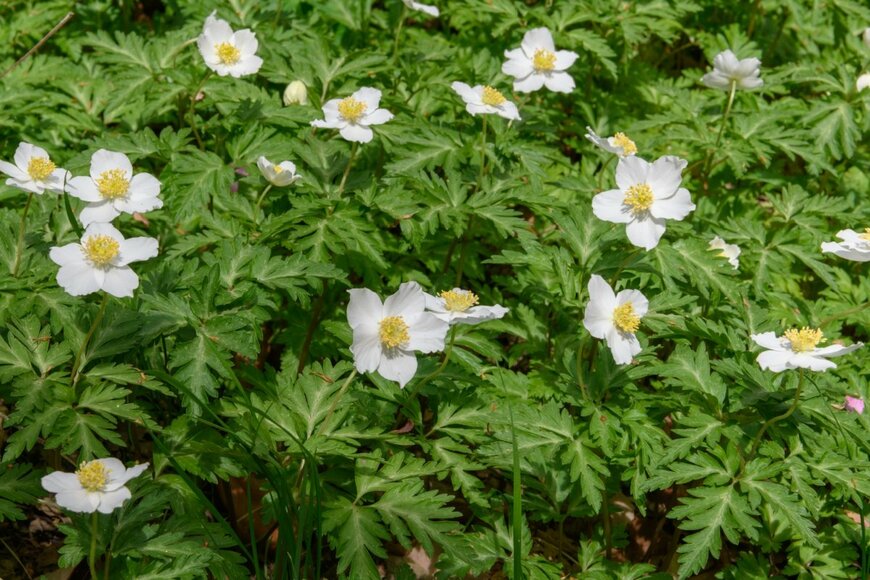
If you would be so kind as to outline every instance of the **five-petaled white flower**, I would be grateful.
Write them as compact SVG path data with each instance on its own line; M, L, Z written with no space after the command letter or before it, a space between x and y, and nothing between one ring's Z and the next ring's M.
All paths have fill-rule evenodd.
M464 324L473 325L490 320L502 318L510 310L500 305L488 306L478 305L479 297L470 291L454 287L452 290L440 292L436 297L425 292L426 309L435 316L451 325L458 324Z
M652 164L636 156L631 156L619 159L616 171L616 180L618 188L600 193L593 198L593 212L600 219L616 223L625 223L627 236L633 245L649 250L655 247L666 230L666 219L683 220L695 207L687 190L680 187L682 170L686 164L685 160L672 156L666 156L658 159Z
M440 13L438 8L435 6L422 3L412 0L403 0L404 4L410 9L420 11L425 13L434 17L438 17Z
M823 253L833 253L838 256L845 259L854 261L865 262L870 261L870 228L866 228L863 234L850 229L840 230L836 235L843 242L824 242L820 245Z
M428 353L444 350L448 323L425 311L425 297L421 288L415 281L401 284L398 292L387 298L383 303L377 294L367 289L351 289L347 315L353 334L352 352L356 369L362 373L376 371L386 379L397 381L403 388L417 371L417 361L413 351Z
M759 77L761 62L758 58L750 58L739 60L731 50L725 50L715 56L713 62L714 70L706 74L701 78L701 82L711 88L730 90L733 82L737 89L754 89L763 85L763 80Z
M301 175L296 174L296 165L289 161L284 161L278 164L274 164L264 156L260 156L257 161L257 165L263 175L272 185L281 187L290 185L301 179Z
M623 290L616 294L608 283L600 275L592 275L588 285L590 299L585 311L583 325L594 338L605 339L616 363L620 365L629 364L634 356L642 350L636 335L642 317L647 313L649 302L639 290Z
M727 258L733 269L738 269L739 265L739 255L741 254L741 250L736 244L728 244L720 236L715 236L709 243L709 250L720 250L718 256Z
M94 223L87 227L81 239L81 243L73 243L58 247L52 247L50 251L50 259L60 266L57 276L57 282L70 295L79 296L103 290L116 297L127 297L132 296L139 283L138 275L127 265L133 262L146 260L155 257L158 252L158 242L155 238L140 237L125 239L121 233L110 224Z
M483 114L497 114L502 117L511 120L520 120L520 116L516 105L506 99L502 93L490 86L476 85L472 87L465 83L456 81L452 83L451 88L466 102L466 111L472 115Z
M513 90L526 93L536 91L545 86L551 91L569 93L575 88L575 81L565 70L571 66L579 56L575 52L564 50L555 50L552 36L548 28L536 28L526 32L519 48L505 51L505 56L508 60L502 65L502 72L515 78Z
M149 464L145 463L126 468L120 460L113 458L91 460L82 464L75 473L56 471L44 476L41 480L42 487L52 493L56 493L56 504L77 513L92 513L98 511L105 514L110 513L131 498L131 493L125 484L145 471Z
M214 11L206 19L201 35L197 39L197 44L199 51L208 67L220 76L230 75L236 78L256 73L263 64L263 59L255 55L259 44L254 33L248 29L239 30L234 32L227 21L215 17Z
M611 137L606 138L600 137L588 126L586 128L587 132L585 136L587 139L598 147L604 150L622 157L633 156L638 152L637 147L633 140L621 132L617 132Z
M381 91L373 88L362 87L347 98L329 100L322 107L325 119L311 121L312 126L322 128L337 128L342 137L348 141L366 143L372 140L374 131L368 126L383 124L393 119L393 114L386 109L378 108L381 97Z
M41 194L46 190L62 194L65 180L69 178L69 173L65 169L59 168L52 162L44 149L26 142L20 142L14 155L14 164L4 161L0 161L0 171L8 176L6 184L36 194Z
M767 350L758 355L757 360L762 369L767 369L777 373L788 369L805 368L815 371L825 371L831 368L836 368L836 364L828 360L827 357L841 356L862 347L863 343L856 343L848 347L837 345L832 345L817 349L818 344L825 341L821 330L805 327L801 329L792 328L785 331L782 337L777 337L774 332L768 332L750 335L753 341Z
M90 176L80 176L71 178L67 184L67 193L88 203L79 216L83 226L87 226L92 223L109 223L122 213L144 212L163 207L163 202L159 198L161 183L153 175L146 173L133 174L132 164L125 154L100 149L91 156Z

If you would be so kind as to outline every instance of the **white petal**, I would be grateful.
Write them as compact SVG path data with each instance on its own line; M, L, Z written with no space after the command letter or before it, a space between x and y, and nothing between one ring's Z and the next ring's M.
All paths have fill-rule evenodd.
M146 260L158 256L158 242L156 239L147 237L137 237L124 240L120 244L120 253L116 263L119 267L133 262Z
M100 502L100 494L96 493L90 493L80 488L81 489L58 492L55 500L58 505L71 511L78 513L92 513L96 511Z
M606 340L607 344L610 349L615 362L619 365L623 365L631 363L633 357L641 351L640 343L634 334L621 333L615 327L606 335Z
M87 202L102 202L104 201L98 189L96 184L90 177L84 176L72 177L67 183L66 190L72 196Z
M770 370L774 372L781 372L789 368L795 368L789 365L793 354L791 351L782 351L768 350L758 354L757 361L762 369Z
M521 45L524 51L529 57L533 57L536 49L543 49L551 52L555 52L554 42L550 31L545 27L528 30L524 36Z
M601 309L611 312L617 305L615 293L609 284L599 275L593 274L590 279L587 286L589 295L591 301L600 304Z
M131 498L131 493L127 487L122 487L116 490L100 493L100 502L97 510L101 513L108 514L110 513L122 505L126 500Z
M649 301L640 291L632 289L627 289L619 292L616 296L616 304L619 306L630 302L633 306L634 311L637 316L642 317L648 313Z
M380 90L369 87L362 87L351 95L356 100L366 104L366 111L375 111L378 107L382 94Z
M823 348L817 349L812 353L814 356L835 357L844 355L852 352L862 347L864 344L859 342L849 346L838 345L834 344Z
M575 87L575 83L572 77L568 73L562 72L553 72L544 76L544 84L550 91L565 93L570 93Z
M516 51L506 51L505 55L510 59L504 62L501 69L504 74L514 77L518 79L523 79L534 72L534 68L530 60L523 54L521 50ZM507 55L512 52L515 54L519 51L520 57L512 57Z
M555 63L555 71L563 71L572 66L578 57L578 54L574 52L565 50L555 51L556 60Z
M364 324L354 329L353 343L350 348L354 358L354 365L358 372L362 373L373 372L378 368L382 354L382 347L379 336L377 325L368 324Z
M630 208L624 204L625 193L622 190L616 189L607 191L597 194L593 199L592 206L594 215L602 220L614 223L629 223L635 218Z
M692 203L690 193L685 188L679 188L674 196L664 199L656 199L649 210L652 216L659 219L667 219L682 220L692 211L697 207Z
M472 88L468 84L456 81L451 84L451 88L467 103L471 103L480 104L481 102L479 91L474 90L479 87ZM482 86L478 88L482 90Z
M116 209L112 202L107 200L102 202L91 204L82 209L79 216L82 225L86 227L95 223L109 223L122 213Z
M426 353L439 352L445 349L445 339L449 326L446 322L432 314L428 313L424 313L418 317L414 323L409 325L409 331L410 339L407 345L407 350L414 350Z
M139 286L139 280L137 275L127 266L107 269L105 273L105 278L102 285L102 289L109 294L116 297L133 297L133 291Z
M341 136L345 139L352 142L369 143L373 137L373 131L369 128L365 126L354 124L349 124L339 129L339 131Z
M630 242L635 246L650 250L656 247L660 239L666 230L665 221L649 217L650 218L637 219L627 224L626 229L627 236Z
M766 349L778 351L786 351L786 348L782 344L782 340L773 332L764 332L766 333L752 334L751 337L754 342L760 346Z
M68 264L61 266L56 276L57 283L68 293L73 296L80 296L92 293L100 290L103 277L100 271L92 267L83 260L81 262Z
M383 316L402 316L406 318L419 315L425 311L425 300L422 289L417 282L407 282L400 285L399 290L384 301Z
M85 261L81 245L77 243L72 243L58 247L52 247L49 252L50 259L56 264L62 266L70 264L85 264Z
M204 25L203 32L205 34L216 44L232 41L233 31L227 21L216 17L214 12L207 17Z
M489 320L500 319L510 310L500 305L486 306L482 305L472 307L455 320L456 324L475 325Z
M263 62L262 58L251 54L250 56L244 57L229 70L229 74L235 78L238 78L258 72L262 66Z
M439 297L423 292L424 297L425 305L426 310L435 312L442 313L446 312L446 302L444 298Z
M412 379L417 369L417 361L413 353L408 353L395 349L391 349L391 352L383 351L378 369L378 373L386 379L397 381L402 388Z
M75 473L68 473L59 471L55 471L41 478L41 486L47 491L53 493L68 491L81 490L82 488L77 476Z
M604 339L607 335L614 327L612 319L612 308L608 309L603 308L600 302L590 300L586 307L584 315L583 324L589 333L595 338Z
M361 122L366 125L376 125L385 123L393 119L394 115L387 110L380 108L382 109L377 109L366 115L361 120Z
M543 74L533 73L525 78L515 80L513 84L513 90L516 92L520 92L527 93L536 91L543 87L545 79Z
M627 190L634 185L646 183L650 164L646 161L636 156L631 156L620 159L617 165L616 174L616 182L619 188L623 190Z
M347 310L347 315L348 323L353 330L361 325L367 324L376 326L385 315L383 311L383 305L378 295L369 289L349 289L350 298Z
M723 90L730 90L731 80L717 71L713 71L704 75L701 79L701 83L711 88Z
M814 371L823 372L829 369L836 368L836 364L824 358L814 356L810 353L796 353L791 357L790 364L790 368L807 368Z
M21 181L30 181L31 179L28 173L27 173L11 163L4 161L0 161L0 171L12 178Z
M650 165L647 175L647 183L653 191L656 200L670 197L675 194L681 182L681 176L680 171L671 158L663 157L657 160Z
M521 120L518 109L514 103L507 101L499 105L499 115L504 118L511 120Z
M129 179L133 176L133 170L132 165L128 157L122 153L109 151L104 149L99 149L91 156L90 171L90 176L95 181L99 178L102 173L106 171L120 169L126 174L126 178Z
M47 157L44 150L26 142L20 142L15 152L13 157L15 164L21 171L26 173L31 159L35 156L42 157ZM35 154L36 149L42 151L44 155L39 155Z
M347 124L336 119L333 120L313 120L309 123L313 126L319 128L329 128L333 129L342 127Z
M235 32L233 35L233 44L239 51L241 55L246 56L254 55L258 48L258 42L255 33L248 29L244 29Z

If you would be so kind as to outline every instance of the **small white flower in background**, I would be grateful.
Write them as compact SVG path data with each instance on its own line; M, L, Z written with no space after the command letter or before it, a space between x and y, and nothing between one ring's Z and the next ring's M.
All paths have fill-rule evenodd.
M833 253L838 256L845 259L854 261L865 262L870 261L870 228L866 228L863 234L850 229L840 230L836 235L843 242L824 242L820 245L823 253Z
M827 357L841 356L862 347L864 343L857 343L847 347L839 345L833 345L821 348L816 347L824 341L822 330L805 327L801 329L792 328L785 331L782 337L777 337L774 332L769 332L751 335L752 339L760 346L767 349L756 358L761 368L777 372L781 372L788 369L805 368L815 371L825 371L831 368L836 368L836 364L828 360Z
M680 187L682 170L687 163L678 157L666 156L658 159L652 164L636 156L631 156L619 159L616 171L616 180L618 188L600 193L593 198L593 212L599 219L615 223L625 223L627 236L633 245L649 250L655 247L666 230L666 219L683 220L695 207L687 190Z
M864 73L857 78L856 85L856 89L859 93L870 86L870 73Z
M599 148L622 157L632 156L636 154L638 150L636 144L622 132L617 132L611 137L606 138L600 137L588 126L586 128L587 132L585 136L587 139Z
M73 177L67 183L67 193L88 203L79 216L82 223L86 227L92 223L108 223L123 213L134 214L161 208L164 204L159 198L161 183L153 175L146 173L133 174L132 164L125 154L100 149L91 156L90 176Z
M258 42L254 33L248 29L239 30L234 32L226 21L215 17L215 11L206 18L202 33L197 39L197 45L206 65L220 76L230 75L236 78L256 73L263 64L263 60L255 54L258 47Z
M322 108L326 120L315 120L310 123L313 127L338 129L341 136L348 141L366 143L373 139L373 130L368 126L382 124L387 122L393 118L393 114L382 108L378 108L381 97L381 90L365 87L359 89L350 96L342 99L333 99L326 102Z
M720 250L718 256L726 258L735 270L739 268L739 255L741 254L741 250L736 244L727 244L720 236L715 236L709 243L709 250Z
M862 37L864 44L868 47L870 47L870 27L866 27L863 32Z
M441 292L436 296L425 293L426 309L438 318L452 325L457 324L464 324L473 325L490 320L502 318L510 310L499 305L489 306L478 305L479 299L477 295L470 291L454 287L452 290Z
M608 283L600 275L593 275L588 283L589 301L586 308L583 323L585 327L593 337L606 340L615 362L620 365L629 364L634 356L642 350L636 335L641 319L648 311L649 302L639 290L623 290L616 294Z
M473 87L461 82L453 82L451 86L456 93L465 101L467 112L472 115L483 114L497 114L502 117L511 120L521 120L515 104L509 101L497 90L489 86L477 85Z
M44 149L22 141L14 154L14 164L4 161L0 161L0 171L8 176L5 184L36 194L41 194L46 190L56 193L62 193L65 180L69 178L69 172L55 166Z
M715 56L713 62L714 70L702 76L701 82L711 88L730 90L732 82L736 84L737 89L753 89L763 86L763 80L759 77L761 61L757 58L738 59L731 50L725 50Z
M141 237L125 239L121 233L110 224L95 223L88 226L81 239L81 243L73 243L58 247L52 247L50 251L50 259L60 266L57 276L57 282L69 295L80 296L102 290L115 297L130 297L139 284L138 276L127 265L133 262L146 260L156 256L158 252L158 242L155 238Z
M131 498L131 493L125 484L145 471L149 464L145 463L126 468L120 460L113 458L91 460L82 464L75 473L56 471L44 476L41 480L42 487L47 491L56 494L56 504L77 513L92 513L98 511L105 514L110 513Z
M550 91L568 93L575 88L575 81L565 70L571 66L579 56L575 52L563 50L556 51L551 33L547 28L536 28L526 32L519 48L505 51L504 55L508 60L502 65L502 72L515 78L512 90L526 93L536 91L546 86Z
M288 84L283 94L283 104L286 106L297 105L304 105L308 102L306 85L301 80L295 80Z
M843 407L846 411L853 412L859 414L863 414L865 403L862 398L858 397L854 397L846 395L844 400Z
M416 372L417 362L414 350L426 353L438 352L444 349L448 323L425 311L425 297L421 288L415 281L401 284L398 292L387 298L383 303L377 294L367 289L351 289L347 315L353 334L352 352L356 369L362 373L377 371L385 379L397 381L403 388Z
M272 185L281 187L290 185L301 179L301 175L296 174L296 165L289 161L284 161L278 164L274 164L264 156L260 156L257 161L257 165L263 175Z
M413 0L403 0L404 4L410 9L423 12L434 17L438 17L440 13L437 7L433 5L424 4Z

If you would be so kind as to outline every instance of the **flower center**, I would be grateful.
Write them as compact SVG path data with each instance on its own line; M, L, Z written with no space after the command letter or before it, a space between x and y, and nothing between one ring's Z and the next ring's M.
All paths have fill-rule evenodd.
M106 469L102 462L94 460L89 462L82 464L79 469L75 472L82 487L89 492L98 492L103 490L108 480L108 476L109 470Z
M101 195L105 199L112 200L123 197L127 194L129 188L130 182L126 177L126 172L121 169L111 169L101 173L96 182L97 187Z
M240 52L233 44L226 42L222 42L216 46L216 53L222 64L227 65L235 65L240 59Z
M485 104L491 106L498 106L505 102L506 98L497 90L489 86L484 86L481 100Z
M40 181L44 180L56 169L56 165L47 158L45 157L34 157L29 160L27 171L30 176L33 180Z
M635 143L631 139L621 132L617 132L613 137L613 143L622 148L625 155L632 155L636 154L638 150Z
M463 312L467 310L478 303L478 296L472 292L463 290L454 291L454 290L443 291L438 295L444 299L446 309L453 312Z
M618 330L624 333L635 333L639 327L640 318L635 312L632 302L628 302L616 307L613 312L613 321Z
M813 351L819 343L824 342L823 334L820 329L813 329L805 327L801 329L793 328L785 331L784 336L790 343L790 348L795 352L806 352Z
M285 170L279 165L273 165L272 170L277 174L282 172Z
M338 105L338 110L341 116L348 121L355 123L363 116L367 108L366 104L350 96L341 100Z
M379 328L379 336L383 347L389 349L395 348L405 345L410 339L407 325L401 316L390 316L382 319Z
M532 60L533 67L538 71L552 71L555 67L556 56L553 52L546 49L540 48L536 50Z
M628 188L625 195L624 204L630 206L632 211L636 215L645 212L652 206L654 199L653 192L649 185L645 183L634 185Z
M83 243L83 252L86 258L92 262L95 266L103 267L109 264L119 253L119 242L110 236L102 234L88 237Z
M865 233L859 235L860 238L864 240L870 241L870 228L865 228Z

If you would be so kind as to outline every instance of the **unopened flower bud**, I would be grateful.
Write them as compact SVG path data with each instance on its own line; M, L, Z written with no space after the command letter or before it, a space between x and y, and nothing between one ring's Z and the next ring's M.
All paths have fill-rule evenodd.
M297 104L304 105L308 103L306 86L301 80L296 80L289 83L283 94L283 102L285 106L289 106Z

